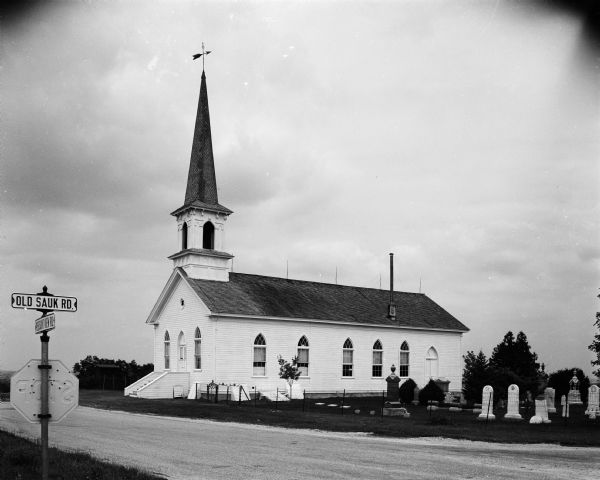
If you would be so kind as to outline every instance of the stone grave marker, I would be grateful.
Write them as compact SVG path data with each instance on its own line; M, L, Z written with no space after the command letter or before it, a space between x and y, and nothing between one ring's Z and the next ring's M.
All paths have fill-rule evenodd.
M391 372L389 376L385 379L387 383L387 391L386 398L387 402L395 402L393 403L399 402L399 384L401 379L395 373L396 369L395 365L391 365Z
M546 388L544 393L547 404L547 407L548 413L556 413L555 402L555 390L556 389L550 387Z
M493 413L493 386L487 385L483 388L482 395L482 401L481 412L479 416L478 415L478 420L495 420L495 416Z
M588 407L584 414L589 415L589 419L595 419L598 414L600 414L600 388L596 385L591 385L588 390Z
M507 412L503 419L508 420L517 421L522 420L522 417L519 412L519 387L515 384L511 384L508 389L508 393Z
M530 423L532 424L551 423L551 421L548 417L548 411L547 404L545 396L543 399L535 399L535 415L530 419Z
M568 403L573 405L582 405L579 388L579 381L576 375L576 371L573 369L573 376L569 383L570 387L570 390L568 394Z
M415 386L414 390L413 391L413 405L418 405L419 403L419 396L420 390L418 386Z

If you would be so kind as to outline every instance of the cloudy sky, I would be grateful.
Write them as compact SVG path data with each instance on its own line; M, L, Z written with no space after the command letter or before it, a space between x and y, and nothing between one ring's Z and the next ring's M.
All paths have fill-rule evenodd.
M1 173L0 369L13 369L39 356L40 344L33 331L34 313L9 308L11 292L36 293L47 284L51 293L79 298L78 313L57 313L57 329L51 333L50 355L71 365L88 354L144 362L152 361L152 329L144 322L173 268L167 257L178 250L175 220L168 214L183 204L202 65L191 58L204 41L211 51L206 67L219 200L234 212L227 224L226 250L235 255L234 271L282 276L317 281L340 283L379 288L388 286L388 252L395 252L395 288L424 292L472 329L464 338L463 351L483 349L487 356L508 330L525 332L547 370L577 366L588 372L600 276L600 113L598 41L581 15L533 1L408 1L382 2L167 2L47 1L3 17L1 89L2 114Z

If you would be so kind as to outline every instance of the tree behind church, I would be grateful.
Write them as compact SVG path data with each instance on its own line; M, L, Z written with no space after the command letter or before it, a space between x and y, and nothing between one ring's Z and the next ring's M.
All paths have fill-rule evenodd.
M539 393L538 391L543 385L539 382L545 375L540 367L537 354L532 352L526 336L524 332L519 332L516 339L511 331L508 331L500 344L495 347L489 360L489 365L492 370L492 377L496 379L496 385L492 382L493 389L500 388L502 392L509 386L505 385L508 381L517 384L523 394L527 389L534 394Z
M600 312L596 312L596 321L594 325L596 326L598 330L594 337L593 342L587 348L596 355L596 359L591 361L591 364L594 366L599 367L597 370L592 371L593 375L594 375L600 379ZM600 295L597 296L600 298Z

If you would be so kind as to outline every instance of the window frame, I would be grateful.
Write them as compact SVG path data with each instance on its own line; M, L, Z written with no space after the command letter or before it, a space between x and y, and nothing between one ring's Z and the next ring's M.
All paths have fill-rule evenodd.
M378 338L373 344L372 353L372 369L371 373L373 378L382 378L383 374L383 347L381 342ZM376 363L376 355L379 355L379 363ZM377 369L379 373L376 374Z
M309 378L310 351L309 353L310 346L307 338L304 334L298 342L297 347L297 366L300 372L300 378ZM300 362L301 358L301 351L306 353L306 362Z
M349 336L344 342L342 350L342 378L345 379L350 378L354 378L354 346L352 341ZM346 362L346 356L349 352L351 363Z
M267 375L266 363L267 353L267 346L266 339L262 333L259 333L255 338L253 345L253 356L252 377L266 377ZM257 354L260 350L264 353L261 356L257 362ZM262 373L256 371L257 367L258 369L262 368ZM260 359L262 356L262 361Z
M165 333L163 337L163 350L164 366L164 370L170 370L170 336L168 330L165 330Z
M398 372L398 376L402 378L410 378L410 347L407 341L403 341L400 348L399 353Z
M202 370L201 347L202 340L201 333L199 327L196 327L194 338L194 370Z

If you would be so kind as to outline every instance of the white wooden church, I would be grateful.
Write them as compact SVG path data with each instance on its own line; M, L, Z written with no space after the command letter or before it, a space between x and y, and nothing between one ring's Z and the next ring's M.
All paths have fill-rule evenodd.
M394 363L398 374L404 380L411 378L421 387L431 379L447 379L451 391L460 391L462 370L461 340L468 328L424 294L399 292L231 272L232 255L225 252L224 235L227 218L233 212L218 202L205 74L203 70L184 205L172 212L177 222L178 251L169 257L175 267L146 321L154 330L154 372L125 389L125 394L147 398L169 398L179 394L193 398L211 382L223 385L244 385L246 392L254 387L263 395L272 396L277 388L285 389L287 383L279 377L278 355L288 360L297 355L301 374L296 388L310 392L380 392L386 388L385 379Z

